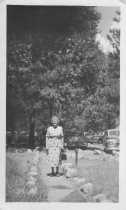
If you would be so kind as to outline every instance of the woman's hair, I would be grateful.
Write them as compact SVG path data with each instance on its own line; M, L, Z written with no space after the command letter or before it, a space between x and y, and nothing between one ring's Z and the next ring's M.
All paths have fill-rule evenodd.
M59 118L57 116L53 116L51 120L51 123L56 122L57 122L58 125L59 121Z

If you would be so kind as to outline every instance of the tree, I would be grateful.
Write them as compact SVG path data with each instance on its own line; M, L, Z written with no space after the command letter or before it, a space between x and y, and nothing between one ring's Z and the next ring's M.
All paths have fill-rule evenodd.
M108 38L110 42L113 47L114 51L108 55L108 59L109 71L108 73L109 77L109 83L110 83L111 80L111 88L109 84L108 90L109 94L108 96L108 100L112 105L113 103L113 111L115 114L114 118L113 119L113 124L116 125L116 122L118 118L119 120L120 108L120 72L120 12L118 11L116 12L116 16L113 20L113 26L111 30L110 28L110 34L109 32Z
M86 122L87 120L86 126L86 130L103 130L113 128L117 126L117 119L119 119L119 108L120 92L119 88L120 82L120 51L119 47L120 41L120 30L118 26L117 28L117 23L119 24L120 17L119 19L120 14L121 13L117 12L117 18L114 18L113 28L111 28L108 37L112 46L113 46L113 53L109 53L108 56L104 57L105 58L104 67L101 66L101 69L98 78L98 83L97 88L94 94L88 97L85 104L86 107L84 111L84 118Z
M94 7L64 7L60 10L46 9L42 20L41 11L37 10L38 14L31 18L31 11L34 12L33 7L21 14L25 14L22 19L24 23L17 25L19 19L14 17L14 21L10 22L8 33L8 79L7 98L11 101L11 105L8 106L9 111L12 106L14 110L17 110L13 119L17 123L19 113L24 113L25 119L29 119L30 126L29 127L30 132L29 145L33 149L34 143L34 133L35 125L39 126L40 120L40 115L47 125L51 116L55 114L59 115L63 120L65 127L72 126L81 127L81 129L86 128L90 122L86 121L81 124L86 115L86 108L89 100L95 93L99 84L99 77L100 73L104 68L104 64L105 60L104 55L99 49L97 43L95 43L95 37L97 33L97 26L100 16L97 12ZM40 29L39 33L35 26L36 20L40 20L39 24L43 26L43 33ZM30 14L30 23L36 16L36 19L32 26L28 27L27 18ZM51 28L52 18L54 22L56 21L55 30ZM14 24L16 24L18 31L13 32ZM20 11L18 7L18 12L13 14L20 17ZM60 12L62 9L68 11L64 17L64 13ZM46 22L41 22L41 21L47 20L48 26L44 26ZM12 85L15 92L12 91L11 85ZM48 18L49 13L51 18L49 20ZM12 96L16 100L11 100ZM65 27L63 29L59 24ZM35 31L31 30L35 27ZM91 118L91 114L87 117ZM8 113L6 118L9 118ZM23 121L25 125L25 120L23 120Z

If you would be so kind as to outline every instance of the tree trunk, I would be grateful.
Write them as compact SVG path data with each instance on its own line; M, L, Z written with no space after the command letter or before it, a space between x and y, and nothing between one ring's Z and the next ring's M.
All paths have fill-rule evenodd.
M34 109L30 117L30 131L28 144L28 148L33 149L34 149L34 136L35 122L35 112Z
M50 102L49 105L50 115L50 119L51 119L54 113L53 110L53 103Z
M109 114L108 113L107 120L107 128L110 129L111 129L111 119Z

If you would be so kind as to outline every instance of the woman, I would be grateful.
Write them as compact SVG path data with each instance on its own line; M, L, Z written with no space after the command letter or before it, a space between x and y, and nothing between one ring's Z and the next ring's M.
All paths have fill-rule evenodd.
M52 119L52 126L51 126L47 129L46 140L46 147L48 156L49 164L52 170L51 176L59 176L59 164L60 152L62 148L63 150L63 130L61 126L58 126L59 121L57 117L55 115ZM54 171L56 168L56 174Z

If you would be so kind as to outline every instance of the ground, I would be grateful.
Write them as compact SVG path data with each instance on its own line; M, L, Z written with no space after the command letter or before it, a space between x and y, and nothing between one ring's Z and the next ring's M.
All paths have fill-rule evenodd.
M46 176L50 171L47 161L47 157L45 151L36 151L28 153L29 152L17 150L19 151L7 151L7 164L6 195L6 201L11 202L25 201L42 202L88 202L88 200L80 190L76 184L73 178L66 178L65 176L55 177ZM96 145L90 145L88 150L83 151L79 150L78 158L79 158L78 162L77 167L75 165L75 155L74 151L67 151L68 157L68 162L72 163L78 170L78 176L86 179L86 181L93 184L93 196L97 194L101 193L105 194L107 198L113 202L118 202L119 182L119 166L118 157L115 157L110 154L105 154L103 151L102 154L98 154L97 151L101 151L102 146ZM31 191L27 191L27 181L26 177L29 172L29 168L33 163L36 164L37 171L38 175L37 181L35 183L36 187L32 188L33 195L28 193ZM36 194L34 193L37 188Z
M34 195L28 195L27 192L27 177L29 169L30 164L34 161L35 156L35 152L29 153L25 152L17 152L13 151L15 152L7 152L6 159L6 201L9 202L16 202L20 201L25 202L42 202L47 200L47 189L44 183L41 178L41 175L38 169L38 177L39 177L36 182L36 185L38 189L36 194Z

